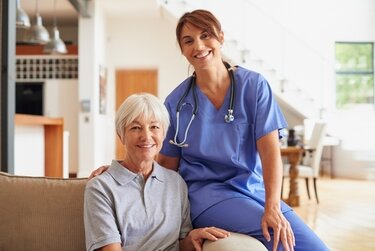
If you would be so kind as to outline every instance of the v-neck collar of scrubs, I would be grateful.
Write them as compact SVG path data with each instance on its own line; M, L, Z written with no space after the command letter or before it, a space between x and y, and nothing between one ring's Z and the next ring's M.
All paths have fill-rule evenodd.
M214 119L216 120L219 116L224 123L224 117L227 112L229 106L230 92L230 86L226 92L223 104L221 105L219 109L217 109L205 93L200 89L198 85L195 85L198 102L199 108L198 112L198 116L204 116L205 119ZM192 93L191 95L193 99L194 98Z

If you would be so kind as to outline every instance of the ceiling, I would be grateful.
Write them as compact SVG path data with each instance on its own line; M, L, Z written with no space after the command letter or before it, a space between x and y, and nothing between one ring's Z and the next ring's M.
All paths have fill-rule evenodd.
M44 25L48 26L53 24L54 16L56 16L58 25L77 25L78 23L79 14L69 0L20 0L20 4L29 16L33 24L37 7L38 4L38 13L42 16ZM90 2L95 1L95 4L100 4L103 8L106 14L112 17L120 16L123 17L127 16L128 17L148 17L158 15L158 4L156 0L82 0L78 2ZM56 3L56 10L54 10L54 3Z

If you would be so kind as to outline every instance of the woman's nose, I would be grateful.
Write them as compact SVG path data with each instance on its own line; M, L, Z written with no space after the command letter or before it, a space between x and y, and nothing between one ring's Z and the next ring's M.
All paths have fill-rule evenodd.
M141 136L143 139L147 139L150 138L151 132L149 129L144 129L141 134Z
M204 45L203 41L202 41L198 39L196 40L195 41L194 46L196 50L200 50L200 49L204 48Z

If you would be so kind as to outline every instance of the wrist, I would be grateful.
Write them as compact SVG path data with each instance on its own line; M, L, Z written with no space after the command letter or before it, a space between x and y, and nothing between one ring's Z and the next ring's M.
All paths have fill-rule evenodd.
M268 200L270 201L266 201L265 208L265 210L280 210L280 201L278 200L272 201Z

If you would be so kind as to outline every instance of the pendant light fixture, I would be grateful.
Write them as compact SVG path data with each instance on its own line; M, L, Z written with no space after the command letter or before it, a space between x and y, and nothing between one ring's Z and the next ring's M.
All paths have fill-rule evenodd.
M32 26L28 32L27 42L34 44L46 44L49 40L49 34L47 30L43 25L42 22L42 18L39 13L38 8L38 0L36 0L35 17L35 24L33 25Z
M54 0L54 19L53 36L45 46L44 49L44 53L55 54L66 54L67 52L66 46L65 45L63 41L60 37L59 31L57 27L56 8L56 0Z
M22 9L20 4L20 0L17 0L16 5L17 3L16 16L16 27L19 28L24 28L28 29L30 26L30 21L29 17L26 12Z

